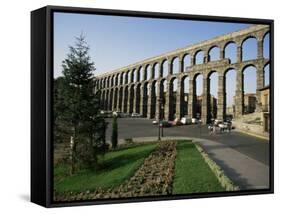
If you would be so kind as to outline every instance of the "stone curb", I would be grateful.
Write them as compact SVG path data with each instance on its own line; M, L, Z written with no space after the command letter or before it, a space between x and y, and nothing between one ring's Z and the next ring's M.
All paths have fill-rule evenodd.
M241 189L233 183L225 174L223 170L215 163L203 149L201 146L200 146L195 142L193 142L195 145L197 149L202 156L205 161L208 165L217 178L220 183L222 187L226 189L226 191L237 191Z

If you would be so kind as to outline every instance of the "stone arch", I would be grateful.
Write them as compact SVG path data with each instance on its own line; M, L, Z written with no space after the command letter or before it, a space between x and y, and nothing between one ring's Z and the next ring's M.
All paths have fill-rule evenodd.
M113 102L113 110L117 111L118 109L117 103L118 97L118 88L117 86L114 90L114 94L113 99L114 97Z
M224 77L223 85L224 101L223 110L224 114L227 118L231 118L236 117L236 110L235 101L236 85L237 87L236 81L232 81L237 79L236 78L237 73L235 68L231 67L224 71L223 77Z
M149 93L148 95L149 87L148 89L149 82L147 81L143 83L142 92L142 98L141 96L142 102L141 101L142 105L141 107L142 109L141 113L143 117L147 117L148 107L148 99Z
M176 56L172 58L171 63L171 73L173 74L180 73L179 66L179 58L180 57Z
M213 119L216 119L217 117L217 110L218 92L218 73L216 70L212 70L208 73L207 78L207 117L207 122L210 122L212 118Z
M256 84L257 69L255 65L253 64L247 64L247 65L243 67L242 72L243 83L242 86L243 98L242 98L244 102L243 103L243 114L247 114L255 112L256 108L256 103L257 97L256 99L257 82Z
M128 99L129 104L128 113L132 113L134 109L134 104L135 88L135 84L131 84L133 85L130 85L129 92L129 101Z
M165 59L161 62L161 77L165 77L164 78L168 76L168 71L169 73L168 68L168 61L169 60Z
M200 49L196 51L194 55L194 64L193 62L194 65L203 64L204 62L204 51Z
M141 103L141 83L136 83L135 89L135 93L134 96L135 100L134 107L135 107L134 112L136 113L140 113Z
M151 78L151 72L152 74L151 69L150 63L149 65L148 63L145 67L144 73L144 77L143 80L145 81L150 78Z
M203 96L202 98L203 92L203 74L199 72L200 73L196 73L193 78L193 83L194 89L195 91L193 92L195 97L193 106L194 104L193 116L199 118L197 117L201 118L202 114L202 106Z
M257 38L255 36L251 35L250 35L246 37L245 37L242 42L241 44L242 50L242 61L252 60L253 59L257 59L257 52L258 54L257 45Z
M123 84L128 84L130 75L130 70L126 72L125 73L125 83Z
M267 32L263 35L263 57L267 59L271 58L270 57L270 34L271 33Z
M268 64L267 62L263 68L263 74L264 78L263 82L263 86L267 86L270 85L270 64L268 61Z
M148 94L151 104L150 102L150 118L155 118L156 114L156 103L157 95L156 91L157 87L157 80L153 80L150 85L150 90Z
M208 61L216 61L220 59L220 49L217 45L213 45L215 46L210 47L208 51Z
M144 66L140 66L138 70L138 73L136 82L140 82L144 80L145 72Z
M134 83L136 78L137 73L136 75L136 69L132 69L131 74L131 81L129 82Z
M111 82L110 86L113 87L114 85L114 76L113 74L110 78Z
M237 46L235 42L233 41L228 41L224 46L224 58L228 58L229 59L231 64L237 62Z
M124 88L122 86L119 88L118 99L118 104L117 109L118 111L122 111L122 107L123 93Z
M169 98L169 107L168 105L169 111L169 115L167 117L168 120L172 119L172 120L176 118L177 110L176 106L177 102L177 96L178 80L175 76L173 76L168 83L169 84L167 88L167 90L171 90L169 92L170 97Z
M159 95L159 100L160 98L162 102L162 106L158 106L159 108L159 115L160 119L166 118L165 117L165 107L167 102L166 102L167 86L167 82L166 78L162 78L159 82L159 90L160 88Z
M188 115L188 106L189 90L189 77L188 75L184 75L184 77L183 75L180 82L181 86L182 92L180 97L181 101L180 103L182 103L180 112L183 114L179 117L186 116Z
M182 59L183 63L183 69L182 67L183 71L184 72L185 72L187 67L190 67L191 65L191 57L189 53L187 53L183 55L183 61Z
M128 106L129 98L128 100L129 92L129 86L127 85L125 86L124 95L123 110L123 112L128 113L129 112L128 110Z
M157 62L153 64L153 70L152 74L153 72L153 77L151 78L155 79L158 79L160 77L160 73L159 68L160 70L159 65L159 63Z

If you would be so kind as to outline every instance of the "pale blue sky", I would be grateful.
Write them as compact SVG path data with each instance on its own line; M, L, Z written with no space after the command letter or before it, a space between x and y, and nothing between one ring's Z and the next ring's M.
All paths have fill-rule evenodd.
M218 22L195 21L147 18L131 17L111 16L85 14L60 13L54 13L54 77L60 76L62 69L61 64L69 50L68 47L75 43L75 36L79 36L82 32L86 36L86 40L90 46L90 55L95 63L96 71L96 75L122 67L132 63L170 51L197 43L210 38L242 29L251 26L248 24L226 23ZM256 45L255 41L249 41L244 48L246 58L254 58L256 54ZM230 103L235 90L235 86L232 81L227 81L229 84L229 91L227 99ZM217 97L217 88L215 83L217 79L215 74L211 79L211 93ZM250 81L249 84L245 84L245 89L246 93L256 91L255 81ZM230 48L227 55L232 59L236 57L235 48ZM250 74L246 78L255 79L255 72L246 72ZM235 72L230 72L228 78L235 79ZM201 94L201 87L198 87L198 94ZM198 85L203 84L199 80ZM266 52L268 52L268 44Z

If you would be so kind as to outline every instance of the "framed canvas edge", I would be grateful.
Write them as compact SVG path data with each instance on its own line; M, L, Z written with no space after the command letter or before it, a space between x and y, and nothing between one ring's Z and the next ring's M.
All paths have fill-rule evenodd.
M74 206L93 205L104 204L127 203L144 202L170 200L189 199L201 198L220 197L238 196L264 194L270 194L274 193L274 19L258 19L235 17L214 16L171 13L139 11L121 10L76 7L62 6L55 6L49 5L40 9L46 9L46 80L46 87L45 91L46 99L46 141L45 145L46 149L46 204L39 204L48 207L59 207ZM53 69L53 12L60 12L86 14L114 15L119 16L145 17L154 18L177 19L199 20L204 21L226 22L239 23L266 24L270 25L270 96L270 109L271 113L270 118L270 177L270 188L258 190L248 190L233 192L209 193L179 195L147 197L111 199L84 201L62 202L53 202L53 187L52 183L53 175L52 163L53 159L52 128L52 91Z

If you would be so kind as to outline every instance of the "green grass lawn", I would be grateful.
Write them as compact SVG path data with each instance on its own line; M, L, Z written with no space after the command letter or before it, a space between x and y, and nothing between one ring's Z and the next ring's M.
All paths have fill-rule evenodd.
M106 154L102 162L102 166L100 170L93 170L89 169L80 171L76 174L71 176L68 175L69 169L66 165L62 165L54 167L54 188L56 192L80 192L89 190L93 191L97 188L104 188L104 189L117 186L124 182L127 179L134 175L135 171L140 167L146 157L156 148L157 144L144 144L146 145L141 145L130 148L122 149L115 151L111 151Z
M194 144L189 141L179 141L177 144L177 154L175 166L175 175L173 185L173 194L178 194L210 192L214 192L225 191L221 186L219 182L196 148Z

